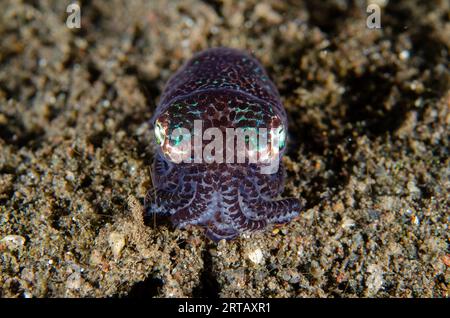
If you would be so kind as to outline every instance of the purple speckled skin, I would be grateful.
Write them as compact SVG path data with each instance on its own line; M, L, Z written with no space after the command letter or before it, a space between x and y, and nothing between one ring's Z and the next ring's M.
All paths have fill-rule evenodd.
M153 182L156 189L156 195L149 192L146 199L146 212L169 215L173 224L180 228L190 225L196 225L205 228L207 236L213 240L232 239L242 233L264 229L267 225L285 223L297 216L302 208L300 201L295 198L277 199L284 187L284 169L280 163L278 171L272 174L261 174L259 163L174 163L166 157L166 144L158 146L153 168ZM287 117L276 88L259 62L244 52L227 48L215 48L203 51L197 54L182 67L168 82L152 120L153 124L158 120L168 135L175 128L180 126L192 130L194 120L202 120L204 129L211 127L217 127L223 131L228 127L262 127L269 128L282 126L287 130ZM280 160L285 150L284 145L279 151Z

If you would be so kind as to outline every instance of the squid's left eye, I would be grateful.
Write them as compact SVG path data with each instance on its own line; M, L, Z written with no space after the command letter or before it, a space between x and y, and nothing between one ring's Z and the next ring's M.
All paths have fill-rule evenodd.
M171 135L173 136L170 137L170 141L173 146L179 146L183 140L184 140L191 135L181 132L176 131L178 132Z
M166 137L164 128L160 122L158 121L156 121L154 132L155 134L155 138L158 145L161 146L163 145Z

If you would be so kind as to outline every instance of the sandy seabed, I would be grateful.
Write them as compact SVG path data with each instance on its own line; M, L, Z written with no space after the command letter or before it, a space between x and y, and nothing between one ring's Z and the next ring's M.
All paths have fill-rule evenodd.
M109 296L174 297L448 297L450 280L449 217L450 1L368 1L381 4L381 30L366 27L366 1L168 1L118 0L81 1L81 29L66 28L68 1L6 1L0 7L0 297L104 297ZM288 152L283 161L287 167L286 196L301 196L307 202L305 211L292 223L228 242L215 244L204 237L200 228L176 230L164 219L143 220L142 201L151 184L149 170L153 155L152 132L148 123L167 78L195 52L215 46L225 46L249 50L260 60L279 89L290 120Z

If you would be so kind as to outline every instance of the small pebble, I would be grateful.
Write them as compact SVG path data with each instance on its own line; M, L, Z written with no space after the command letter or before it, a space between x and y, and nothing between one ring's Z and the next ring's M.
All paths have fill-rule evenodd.
M407 50L402 50L404 51L400 52L399 57L401 60L405 60L409 59L410 56L410 52Z
M120 256L120 255L126 243L125 237L122 233L116 232L112 232L109 236L109 244L111 248L113 254L115 258L121 257Z
M448 255L445 255L441 258L444 264L448 267L450 267L450 254L446 254Z
M17 235L6 235L2 240L1 238L0 243L3 243L8 249L12 250L16 250L23 246L24 245L26 240L25 239L24 237Z
M81 276L79 272L73 272L67 279L66 284L66 288L69 289L76 290L80 288L81 284Z
M348 217L344 217L342 221L342 228L347 229L349 229L355 226L355 221L352 219Z
M255 264L260 264L263 262L264 258L263 254L260 248L258 248L248 253L248 258Z
M382 287L384 283L383 276L383 272L380 266L375 264L370 264L367 269L367 272L371 274L367 278L366 284L367 288L367 295L373 297Z

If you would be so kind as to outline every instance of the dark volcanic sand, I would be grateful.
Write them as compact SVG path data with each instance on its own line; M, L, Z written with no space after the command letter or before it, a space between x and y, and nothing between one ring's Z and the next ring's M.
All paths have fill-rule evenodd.
M450 1L390 1L382 7L381 30L366 29L366 1L216 1L81 1L82 29L72 31L65 26L67 1L5 1L0 11L0 289L1 297L114 296L149 296L357 297L448 297L450 276L449 229ZM217 245L206 239L200 229L174 230L165 219L147 220L142 219L142 201L151 184L149 169L153 154L152 135L148 123L167 78L196 51L215 46L227 46L250 50L262 62L277 85L290 118L289 152L285 159L288 175L285 196L300 196L307 200L307 208L297 220L278 228Z

